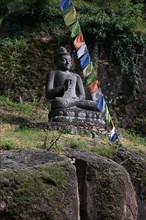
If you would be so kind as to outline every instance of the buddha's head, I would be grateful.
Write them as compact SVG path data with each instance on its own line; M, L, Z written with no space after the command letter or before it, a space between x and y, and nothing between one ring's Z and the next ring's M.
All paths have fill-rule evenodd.
M65 70L70 70L72 64L71 57L71 56L66 49L67 48L61 47L60 47L55 58L56 58L57 68L58 70L67 71Z

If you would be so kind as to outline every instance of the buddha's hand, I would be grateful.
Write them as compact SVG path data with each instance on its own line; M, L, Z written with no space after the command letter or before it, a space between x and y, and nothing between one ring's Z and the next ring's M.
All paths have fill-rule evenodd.
M64 91L68 90L69 87L71 83L71 79L66 79L63 84L64 90Z
M81 94L83 95L79 95L79 100L85 100L85 95Z

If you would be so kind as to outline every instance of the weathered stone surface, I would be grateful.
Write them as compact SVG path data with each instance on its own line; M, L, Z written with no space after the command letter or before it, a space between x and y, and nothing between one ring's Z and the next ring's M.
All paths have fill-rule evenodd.
M12 151L0 153L0 219L3 220L104 220L137 220L137 207L135 193L131 183L130 178L127 172L122 166L111 160L92 153L76 151L67 155L75 162L74 166L68 157L50 153L45 150L38 149L36 150L27 150L19 152Z
M44 150L35 150L29 151L28 150L21 152L8 152L0 154L0 220L38 220L42 219L57 220L79 220L79 215L78 210L79 210L77 186L77 181L76 174L74 166L70 163L69 159L49 153Z
M53 109L49 114L49 121L54 122L58 122L72 124L80 125L85 124L91 124L105 126L105 121L102 113L97 110L98 111L85 110L87 109L82 109L75 107L69 107L71 108L59 109Z
M140 115L142 119L143 117L143 124L141 121L139 125L140 129L136 129L139 134L139 132L144 136L145 136L146 126L145 120L146 114L145 115L146 109L145 101L146 99L146 73L145 75L146 69L146 55L143 57L141 57L141 61L139 64L139 68L138 72L140 73L140 77L138 78L139 84L139 90L136 99L132 93L132 86L131 73L130 75L123 72L122 74L121 69L119 66L113 65L109 62L108 64L104 64L102 61L106 60L109 61L109 56L107 59L107 55L110 50L105 48L102 44L102 47L99 57L100 63L98 66L98 79L100 82L101 87L103 92L107 98L107 104L109 107L110 113L116 113L118 117L118 121L120 122L120 126L125 127L133 127L133 125L138 124L137 118L138 119Z
M127 172L124 168L113 161L95 154L84 152L76 152L71 155L75 160L75 164L77 171L78 180L80 197L80 209L81 219L86 220L104 220L102 219L111 220L137 220L137 206L135 193L129 176Z
M146 218L146 154L143 153L138 151L139 150L130 150L122 148L113 155L112 159L118 163L119 163L127 170L131 177L132 182L137 195L138 213L138 220L145 220Z

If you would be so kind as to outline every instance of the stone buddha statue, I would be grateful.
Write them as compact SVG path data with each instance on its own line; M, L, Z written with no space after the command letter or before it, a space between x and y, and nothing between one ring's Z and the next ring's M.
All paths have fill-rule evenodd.
M93 111L96 112L95 114L99 113L95 103L91 100L86 100L85 92L83 84L81 77L77 74L70 71L72 64L71 56L70 55L64 47L60 47L56 56L55 59L57 66L56 70L50 71L47 76L46 83L46 98L51 101L51 111L49 115L49 119L53 119L53 121L65 121L72 118L72 119L79 120L79 117L86 118L87 114L87 111L91 116L91 111L94 115Z

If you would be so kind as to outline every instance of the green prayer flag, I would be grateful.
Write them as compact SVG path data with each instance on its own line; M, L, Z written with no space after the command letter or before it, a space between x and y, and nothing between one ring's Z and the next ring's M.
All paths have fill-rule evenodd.
M81 31L80 25L78 21L77 21L71 26L69 27L71 28L69 28L71 32L71 38L73 38L77 36Z
M64 17L64 21L66 25L66 26L70 26L71 25L77 21L77 15L76 11L74 7L71 7L71 10L62 17Z
M93 72L87 77L86 81L86 85L88 85L92 83L92 82L96 80L96 74L97 73Z
M107 105L106 106L105 112L106 120L107 124L110 125L111 116L110 115Z
M111 117L109 113L108 113L106 118L106 122L107 122L109 126L110 124Z

